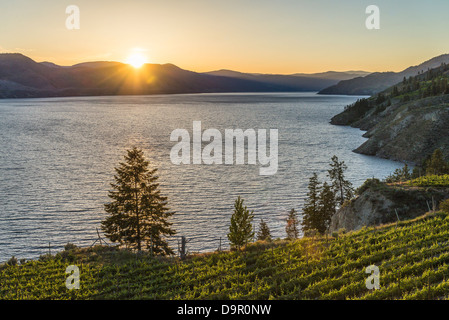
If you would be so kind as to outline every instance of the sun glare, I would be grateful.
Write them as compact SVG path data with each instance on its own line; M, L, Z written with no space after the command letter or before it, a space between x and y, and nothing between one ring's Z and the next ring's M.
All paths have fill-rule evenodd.
M127 58L126 63L134 67L135 68L139 68L143 66L146 62L146 57L140 53L133 53Z

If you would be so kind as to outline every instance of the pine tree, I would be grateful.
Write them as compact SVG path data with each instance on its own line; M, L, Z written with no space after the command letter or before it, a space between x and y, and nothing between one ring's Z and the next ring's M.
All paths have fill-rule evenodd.
M259 230L257 234L257 240L264 241L271 241L272 239L270 230L268 226L264 220L262 218L261 221L259 225Z
M175 234L168 219L174 214L167 206L167 197L162 196L158 188L156 169L150 170L148 161L144 159L143 151L134 147L132 150L128 150L125 156L125 162L121 162L116 169L115 182L110 184L114 190L108 193L113 202L105 204L105 211L110 214L102 223L102 229L111 241L134 248L140 252L145 245L153 254L168 255L174 253L164 238Z
M333 192L332 187L325 182L323 185L318 201L319 209L320 223L317 227L318 232L322 234L328 231L331 221L332 216L336 213L336 203L334 191Z
M254 217L253 212L248 210L246 206L243 207L243 200L239 196L234 205L234 212L231 217L231 223L229 228L229 232L227 236L230 243L232 247L237 247L239 250L241 246L246 244L253 239L254 233L252 227L252 221Z
M319 201L319 196L321 189L320 182L318 181L318 177L315 172L309 180L307 197L302 210L303 212L302 228L305 234L306 232L314 230L318 230L320 224Z
M385 180L387 183L391 183L404 182L409 180L412 179L412 174L407 164L405 164L403 168L399 168L394 171L393 174L389 175Z
M332 183L332 187L335 194L337 203L342 206L345 200L351 199L354 195L354 190L351 182L345 179L344 172L347 168L344 161L339 162L338 157L334 155L331 160L332 162L330 163L331 169L327 171Z
M392 96L395 97L393 96L398 96L399 94L399 92L397 86L394 86L392 92Z
M299 233L298 226L299 222L297 218L297 214L295 209L293 208L292 208L289 213L287 219L287 223L286 228L287 238L290 240L296 239L299 237Z
M436 149L432 155L431 155L430 159L426 161L425 165L426 171L426 175L439 175L448 174L449 172L449 165L444 159L443 153L440 149Z

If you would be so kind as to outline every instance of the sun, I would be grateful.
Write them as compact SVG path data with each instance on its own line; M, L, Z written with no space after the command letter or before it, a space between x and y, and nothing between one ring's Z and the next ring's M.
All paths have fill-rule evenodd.
M133 53L127 58L126 63L132 66L137 69L142 67L147 61L146 57L143 54L136 52L137 53Z

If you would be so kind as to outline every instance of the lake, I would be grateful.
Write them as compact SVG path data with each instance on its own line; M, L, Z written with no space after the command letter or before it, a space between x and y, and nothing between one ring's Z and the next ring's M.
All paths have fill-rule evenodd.
M368 177L384 178L403 164L396 162L358 154L351 152L366 140L359 129L329 125L330 118L361 97L349 96L325 96L312 93L253 93L247 94L206 94L94 97L0 100L0 262L12 257L31 259L48 252L56 253L68 242L81 246L90 246L97 238L97 228L106 216L103 205L109 201L107 194L115 173L114 168L122 161L126 151L134 146L142 148L152 167L158 168L159 182L162 193L168 197L170 208L176 212L172 220L178 235L169 241L176 252L179 236L186 236L189 241L187 247L190 252L217 250L221 237L222 248L227 248L227 233L235 199L241 195L245 204L255 215L254 224L256 228L263 217L274 237L285 237L285 219L289 210L294 207L300 214L307 189L308 179L314 172L318 172L321 182L325 180L331 157L335 154L349 166L345 176L358 188ZM216 128L222 132L226 129L278 129L278 170L275 175L259 176L259 165L246 164L240 165L175 165L170 160L170 150L177 143L170 141L170 134L175 129L182 128L192 132L193 121L201 121L202 129Z

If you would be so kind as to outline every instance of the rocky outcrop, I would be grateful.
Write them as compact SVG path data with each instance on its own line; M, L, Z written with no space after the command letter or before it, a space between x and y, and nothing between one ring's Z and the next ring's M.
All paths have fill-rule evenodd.
M429 211L429 206L432 210L432 201L437 205L441 201L449 197L449 190L445 189L417 188L409 188L397 186L390 186L383 183L380 183L372 187L366 188L361 194L344 205L332 218L329 230L330 233L344 229L347 231L360 229L364 226L373 226L395 222L399 219L404 220L411 219L424 214Z
M348 125L366 131L364 135L368 140L353 152L394 160L401 161L420 166L437 148L443 152L444 157L449 160L449 103L449 93L410 101L401 101L396 98L392 99L390 104L382 103L377 105L375 96L347 107L343 112L333 117L330 123L336 125Z
M414 102L401 104L384 111L386 113L381 117L367 117L353 125L363 128L371 127L364 135L368 140L354 151L358 153L408 162L419 165L436 149L441 149L446 158L449 158L449 95L445 95L440 97L435 97L424 99Z
M386 220L385 217L389 215L390 208L394 206L394 203L378 192L369 191L364 192L364 193L340 209L332 218L330 228L330 233L344 228L346 231L353 230L358 230L364 226L368 226L382 224Z

